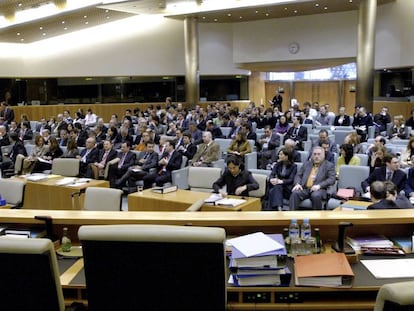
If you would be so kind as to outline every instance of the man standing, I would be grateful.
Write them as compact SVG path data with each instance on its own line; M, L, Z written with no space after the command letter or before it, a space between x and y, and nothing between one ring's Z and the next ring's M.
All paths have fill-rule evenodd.
M273 98L270 102L273 108L278 107L279 109L279 111L283 111L282 108L283 97L281 95L279 91L280 90L276 90L275 92L275 96Z
M328 187L334 185L336 180L335 164L325 160L325 152L323 148L318 146L313 148L312 156L311 160L303 164L301 168L295 177L294 184L290 198L289 207L290 205L290 210L297 210L301 202L302 201L309 198L311 201L313 210L322 210L322 200L327 199L327 191Z

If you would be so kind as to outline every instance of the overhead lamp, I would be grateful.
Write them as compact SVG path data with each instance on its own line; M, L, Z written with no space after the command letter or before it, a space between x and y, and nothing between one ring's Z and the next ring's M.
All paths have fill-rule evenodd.
M53 2L42 5L28 9L22 10L12 11L8 11L4 12L3 16L0 16L0 28L4 28L20 24L34 21L61 14L67 12L91 6L97 5L102 3L102 1L94 0L53 0Z

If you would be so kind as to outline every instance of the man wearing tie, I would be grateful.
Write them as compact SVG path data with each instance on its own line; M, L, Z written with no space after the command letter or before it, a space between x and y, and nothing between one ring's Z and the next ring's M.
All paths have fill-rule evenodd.
M158 164L158 154L154 150L155 145L153 141L147 141L145 151L139 153L139 154L135 161L135 165L129 167L127 171L116 181L115 186L121 190L128 182L128 186L130 193L133 188L134 189L137 181L141 180L149 173L150 169L157 168Z
M106 166L107 163L116 158L117 154L117 153L113 148L112 142L108 140L105 140L103 144L103 149L99 151L98 158L96 162L89 164L89 166L87 170L87 177L90 178L99 179L99 176L103 176L104 170Z
M211 132L205 131L202 135L203 143L199 145L196 153L193 158L192 165L193 166L211 167L213 162L219 160L220 154L220 145L213 141Z
M175 145L173 141L167 141L165 144L165 150L162 155L158 163L158 172L154 173L150 173L143 178L144 184L145 189L152 187L152 184L155 182L157 186L162 186L166 183L172 181L172 177L171 172L180 168L182 161L182 157L181 153L175 151Z
M76 158L80 159L80 176L82 177L86 177L87 169L89 165L97 161L98 157L98 149L95 147L96 143L95 138L91 137L86 140L85 147Z
M312 157L311 160L303 164L303 165L296 175L294 181L294 185L290 199L289 205L291 210L297 210L301 202L302 201L309 198L311 201L313 210L322 210L322 200L327 199L327 188L335 184L336 178L336 173L334 164L326 160L325 159L325 150L321 147L313 147Z
M302 126L301 125L301 121L300 117L296 116L294 116L293 118L292 116L293 126L289 128L285 136L284 137L284 142L288 139L292 139L296 144L295 148L299 150L303 150L303 142L307 140L307 128Z
M396 185L397 189L397 193L404 189L406 184L406 173L399 169L399 161L397 156L393 154L388 154L384 156L385 167L379 167L374 170L368 177L368 178L361 183L361 187L365 193L363 196L370 197L370 185L375 181L384 181L388 180L392 182Z
M116 183L115 184L116 179L124 175L128 170L128 168L134 165L136 158L136 154L130 151L131 145L130 141L126 141L121 144L121 150L117 156L119 159L118 163L114 164L109 167L108 176L111 188L115 187Z

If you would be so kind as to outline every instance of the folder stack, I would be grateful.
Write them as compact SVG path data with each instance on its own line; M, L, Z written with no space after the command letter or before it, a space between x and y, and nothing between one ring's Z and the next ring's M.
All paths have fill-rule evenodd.
M291 272L287 266L287 254L283 236L280 234L274 234L266 235L262 233L255 233L255 234L239 237L246 240L241 243L232 241L232 250L229 267L231 273L230 282L236 286L289 286L291 278Z

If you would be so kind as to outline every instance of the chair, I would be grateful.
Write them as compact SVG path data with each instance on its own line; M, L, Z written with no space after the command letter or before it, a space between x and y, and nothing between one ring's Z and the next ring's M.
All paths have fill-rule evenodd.
M81 191L72 193L72 208L76 210L76 206L80 207L80 197L82 193L85 193L84 197L83 210L108 211L120 211L122 207L122 190L110 188L96 187L88 187L85 191ZM77 195L78 201L77 205L75 202L75 198Z
M79 176L80 164L80 159L70 158L54 158L52 162L52 168L51 173L53 174L71 177L74 177Z
M337 185L337 189L344 188L348 188L350 187L355 188L356 193L362 193L361 182L366 179L369 175L369 168L370 167L366 166L341 165L339 171L339 175ZM330 198L327 204L327 209L333 209L337 207L341 204L341 200L333 198Z
M88 291L88 311L114 310L225 310L226 295L225 253L224 248L225 230L221 228L213 228L185 226L153 225L106 225L102 226L81 226L78 232L79 239L82 244L86 283ZM106 297L115 297L107 300Z
M0 293L0 299L2 303L2 309L8 310L35 311L61 311L65 310L65 304L61 286L58 266L53 243L48 239L20 239L4 237L0 239L0 271L4 288Z
M377 295L375 304L374 311L406 311L414 309L414 281L409 281L405 282L400 282L382 285Z
M246 171L247 170L257 169L257 153L258 152L254 151L253 152L245 154L244 157L244 161Z
M1 195L12 208L17 208L23 206L24 191L25 187L25 183L19 180L9 179L0 179L0 193Z
M232 139L222 138L216 138L214 141L220 145L221 155L222 153L222 158L224 158L227 152L227 150L230 145L232 141Z
M367 154L363 154L357 153L353 155L355 155L355 156L359 157L360 161L360 166L368 166L369 160L369 156Z
M268 175L259 173L252 173L253 177L259 184L259 189L255 190L249 192L249 196L253 197L262 198L260 199L264 198L265 194L266 194L267 182ZM265 170L260 170L263 171L267 171Z

